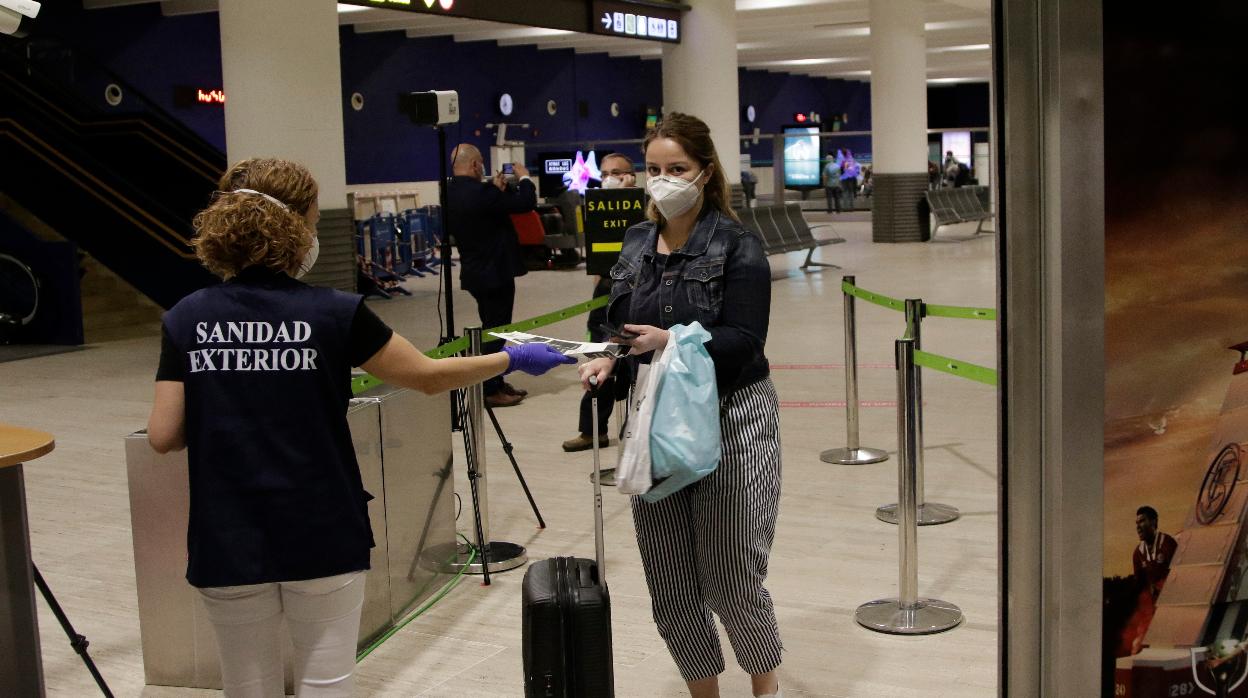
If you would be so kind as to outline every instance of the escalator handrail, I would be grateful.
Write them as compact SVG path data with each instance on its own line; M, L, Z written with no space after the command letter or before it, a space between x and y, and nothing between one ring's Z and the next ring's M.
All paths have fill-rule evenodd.
M18 144L47 162L88 192L103 201L127 218L146 234L185 260L193 258L188 237L173 221L183 222L180 216L128 184L108 168L87 154L74 149L50 144L15 119L0 116L0 136L10 136ZM99 173L106 173L115 181L105 182L100 180ZM78 171L80 177L66 171L64 166ZM59 164L48 159L50 155L60 160Z
M226 156L205 139L168 112L123 78L105 67L86 51L43 33L37 40L0 41L0 57L6 58L30 77L39 80L40 86L56 90L59 96L68 100L97 121L86 121L74 115L66 114L68 118L87 124L104 124L133 119L198 162L192 166L214 181L224 168ZM120 118L95 105L42 68L40 64L28 55L35 42L66 51L77 72L84 67L121 87L129 100L133 97L142 107L142 112L127 114ZM158 126L148 121L156 121Z

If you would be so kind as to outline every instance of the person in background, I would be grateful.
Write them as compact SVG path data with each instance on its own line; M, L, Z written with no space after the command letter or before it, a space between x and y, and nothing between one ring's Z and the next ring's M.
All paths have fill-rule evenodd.
M873 175L873 167L869 165L862 169L862 173L863 175L861 187L863 196L869 198L873 195L873 183L872 179Z
M505 353L433 361L385 325L356 295L306 285L297 279L313 267L319 251L317 185L308 171L293 161L253 158L234 165L221 179L215 200L194 218L194 250L201 263L225 282L188 295L163 315L161 354L148 430L149 443L158 453L188 449L190 513L187 535L187 580L198 589L217 639L225 697L284 696L281 627L286 625L293 646L296 694L305 697L350 696L361 612L373 538L362 481L346 419L352 366L359 366L386 382L433 394L469 385L515 369L538 375L571 359L544 345L508 346Z
M629 361L649 361L654 350L667 346L670 326L698 321L712 335L706 347L715 365L722 436L722 459L715 473L653 504L636 495L631 502L639 547L657 628L694 698L718 697L718 676L725 668L713 614L723 622L739 665L750 675L754 696L780 696L777 674L782 647L772 600L764 585L779 506L781 475L778 402L764 351L769 321L772 276L759 239L737 221L730 205L729 186L706 124L695 116L669 112L647 136L643 144L651 203L646 221L627 230L620 257L611 272L613 282L607 316L612 325L638 334L634 340L612 339L632 346ZM613 359L594 359L578 369L587 390L592 376L601 384L617 365Z
M948 188L955 187L962 165L951 150L946 152L946 157L943 164L943 187Z
M515 278L528 272L520 255L518 239L509 215L536 210L536 188L522 162L513 164L517 182L511 185L501 171L485 182L485 165L480 151L472 144L459 144L451 154L453 175L447 193L450 227L460 254L461 268L461 287L474 297L482 327L487 329L512 323L515 292ZM499 376L486 381L483 388L486 404L492 407L504 407L519 404L527 393L507 383ZM483 342L482 351L487 354L501 351L503 340Z
M1132 557L1133 572L1138 585L1143 591L1147 591L1155 602L1167 578L1174 554L1177 550L1177 542L1174 537L1158 531L1158 513L1153 507L1145 505L1138 508L1135 519L1135 525L1140 542L1134 551Z
M756 191L758 179L757 175L750 169L745 169L741 171L741 181L743 192L745 196L745 208L751 208L756 197Z
M850 150L846 148L840 176L842 193L846 201L844 208L849 211L855 210L855 198L858 190L859 182L860 167Z
M637 187L634 165L630 158L620 153L612 153L602 158L600 168L602 175L602 185L603 189L633 188ZM581 397L578 427L578 435L561 443L565 452L577 452L592 449L592 396L587 391ZM609 398L600 401L598 430L600 447L609 445L609 420L614 407L615 379L610 377L600 385L600 394ZM605 307L592 310L589 314L587 322L591 341L602 342L610 340L599 327L607 321ZM611 276L594 276L592 298L609 295L612 284Z
M835 158L828 161L823 170L823 182L827 204L827 212L841 212L841 197L842 193L841 176L844 157L842 151L838 148Z

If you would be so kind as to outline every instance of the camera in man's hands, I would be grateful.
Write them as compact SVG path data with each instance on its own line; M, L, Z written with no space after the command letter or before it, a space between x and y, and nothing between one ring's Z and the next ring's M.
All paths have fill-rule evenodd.
M459 100L457 91L426 91L424 92L413 92L400 96L399 111L406 114L414 124L436 126L458 123L460 119ZM6 2L11 0L0 0L0 2Z
M30 24L27 20L34 19L38 14L41 8L41 3L34 0L0 0L0 34L13 35L19 37L24 37Z

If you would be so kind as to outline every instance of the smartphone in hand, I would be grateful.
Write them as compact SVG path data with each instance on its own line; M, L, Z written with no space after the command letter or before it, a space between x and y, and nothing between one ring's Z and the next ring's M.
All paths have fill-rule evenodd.
M514 163L504 163L502 167L502 173L505 175L510 176L514 175Z
M609 337L618 337L625 340L631 340L640 336L639 334L626 330L621 327L618 328L606 323L599 323L597 326L600 331L604 333Z

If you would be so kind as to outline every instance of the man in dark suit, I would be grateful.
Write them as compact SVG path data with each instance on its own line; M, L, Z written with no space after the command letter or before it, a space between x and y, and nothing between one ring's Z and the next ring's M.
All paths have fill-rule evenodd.
M512 184L502 172L485 182L485 165L479 149L469 144L459 144L451 154L453 176L448 187L449 231L455 240L461 260L461 287L476 299L480 321L486 329L511 323L515 292L514 277L524 275L526 270L521 258L516 234L509 215L535 210L536 204L536 189L523 163L513 164L518 181ZM506 383L499 376L484 382L486 403L493 407L511 406L519 403L526 393ZM500 340L483 344L484 353L500 352L504 343Z

